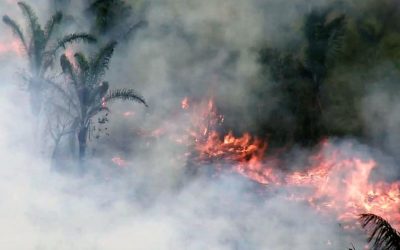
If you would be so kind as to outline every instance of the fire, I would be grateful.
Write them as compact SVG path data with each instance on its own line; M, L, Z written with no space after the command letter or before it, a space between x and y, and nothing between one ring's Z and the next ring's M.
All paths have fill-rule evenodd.
M219 168L223 167L240 174L260 184L280 187L288 190L288 200L306 202L320 213L326 213L334 215L341 222L353 222L360 213L374 213L388 219L396 229L400 229L400 182L391 183L381 182L371 183L369 179L371 172L379 166L375 160L349 153L352 149L350 144L344 149L336 147L327 140L322 141L319 151L308 159L308 165L304 171L283 171L278 167L279 161L267 153L268 146L266 142L247 133L237 138L231 131L222 137L218 132L218 126L223 123L223 116L219 115L212 100L189 106L189 101L186 97L182 102L182 109L189 113L192 126L187 130L188 136L183 141L189 145L193 145L194 153L192 160L200 164L212 164Z
M126 161L120 157L118 156L114 157L113 156L112 161L113 163L120 167L126 167L127 165Z
M181 103L183 117L172 117L187 122L183 126L180 122L178 128L171 125L176 123L167 122L160 127L150 132L140 133L144 136L157 138L163 136L168 138L173 142L189 148L189 152L177 158L186 160L199 167L203 165L211 165L215 167L217 173L222 170L237 173L261 185L280 188L286 192L288 200L307 203L317 211L322 214L333 216L342 223L345 229L354 228L355 221L360 213L374 213L387 219L395 228L400 229L400 182L388 183L381 181L372 183L369 179L373 170L380 166L375 160L359 154L353 149L351 144L338 146L333 145L327 138L322 141L317 152L312 154L300 170L284 170L285 163L281 162L278 157L273 156L268 150L268 143L264 140L254 137L248 133L237 137L232 131L225 134L219 133L225 118L217 112L216 106L212 99L197 102L184 98Z
M189 107L189 101L188 97L186 97L182 100L181 105L182 109L188 109Z
M293 199L308 201L308 203L319 211L324 212L330 212L336 214L338 219L345 222L355 220L360 213L372 213L384 216L392 222L395 227L400 228L400 183L396 183L388 184L383 182L373 183L369 183L369 178L373 169L377 167L377 163L371 159L363 160L356 157L346 157L345 153L340 151L336 151L319 158L305 173L295 172L286 176L285 183L288 186L298 188L306 188L311 191L298 194ZM322 148L322 152L331 151L326 148ZM326 145L325 147L332 147L332 145Z

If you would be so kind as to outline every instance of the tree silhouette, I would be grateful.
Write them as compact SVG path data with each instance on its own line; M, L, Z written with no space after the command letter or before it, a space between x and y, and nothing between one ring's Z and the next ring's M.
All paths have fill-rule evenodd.
M265 127L270 130L268 134L273 141L278 141L278 145L287 143L288 141L302 144L307 146L311 146L318 142L325 131L322 120L323 103L321 101L322 88L328 76L329 71L333 68L337 56L342 49L345 29L345 15L334 12L331 7L326 9L315 9L306 15L302 31L304 39L302 43L297 44L292 47L278 50L273 48L265 47L260 50L259 62L265 66L267 70L267 75L273 79L276 83L271 87L267 84L265 96L269 91L273 91L280 96L280 102L276 111L272 112L271 119L264 121ZM261 92L258 88L257 94Z
M93 20L92 31L100 37L106 36L118 41L118 40L123 39L135 33L139 29L147 25L147 22L143 19L142 15L129 4L125 1L121 0L89 0L89 4L87 12L93 16Z
M322 113L321 96L321 88L327 75L329 65L334 61L335 57L340 50L342 45L342 40L344 33L345 19L345 15L340 15L330 20L328 18L332 11L328 9L326 10L312 10L306 17L304 28L304 33L306 40L306 50L305 48L303 67L304 67L302 75L309 79L311 85L309 91L307 110L304 114L300 133L296 133L299 138L307 144L312 144L318 141L322 134L321 117Z
M102 80L109 66L110 60L113 54L117 42L110 42L105 46L93 57L89 59L85 57L81 52L74 55L74 64L64 53L59 60L64 74L68 77L68 81L73 87L73 99L70 101L73 105L77 115L74 119L73 128L76 133L79 146L79 160L81 164L85 157L90 128L93 117L102 112L109 111L108 104L114 100L133 101L143 104L147 106L145 99L133 89L121 89L109 90L109 83ZM69 96L66 92L63 96Z
M363 228L367 230L370 234L369 239L368 237L368 242L372 242L372 250L400 250L400 233L393 228L386 220L381 217L374 214L361 214L359 219Z
M45 88L46 78L46 74L52 65L57 52L61 49L65 49L68 44L79 41L92 42L97 41L94 37L86 33L75 33L66 35L55 42L53 38L55 32L62 20L63 16L61 12L57 12L47 21L44 30L39 23L37 15L29 5L23 2L17 2L27 20L27 27L28 31L24 34L19 24L13 19L6 15L3 16L3 22L9 26L22 45L22 48L28 59L28 67L29 75L25 77L28 83L28 89L30 96L32 112L36 115L40 113L43 100L43 91Z

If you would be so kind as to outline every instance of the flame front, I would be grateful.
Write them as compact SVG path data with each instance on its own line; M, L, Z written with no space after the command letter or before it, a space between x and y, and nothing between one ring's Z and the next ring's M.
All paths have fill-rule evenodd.
M188 107L189 100L185 98L182 102L182 107L186 112L190 112L192 126L189 130L189 140L193 145L195 156L192 160L200 164L208 163L227 168L263 185L270 185L285 188L288 192L288 200L307 202L311 206L321 213L333 214L341 222L354 222L360 213L373 213L387 218L395 228L400 229L400 182L390 183L382 182L370 183L369 178L373 169L377 167L377 163L372 159L367 159L349 154L346 150L337 149L328 141L323 142L319 151L308 159L308 165L304 171L283 171L278 167L279 161L273 157L267 156L267 143L247 133L240 137L235 137L232 131L222 137L217 131L217 126L223 122L223 116L219 116L212 100Z

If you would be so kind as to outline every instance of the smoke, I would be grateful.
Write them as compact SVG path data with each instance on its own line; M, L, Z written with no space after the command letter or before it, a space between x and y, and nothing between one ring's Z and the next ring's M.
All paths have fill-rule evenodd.
M83 178L78 178L49 171L49 161L38 158L37 153L31 150L32 144L28 142L32 134L32 128L26 120L29 115L29 105L16 106L10 97L15 90L8 91L3 89L1 101L3 114L0 119L1 142L0 149L3 165L0 172L0 191L2 198L0 209L3 218L0 228L1 237L0 245L6 249L205 249L325 249L329 246L333 249L344 249L349 244L342 227L330 218L318 214L306 204L287 201L284 190L268 192L260 199L258 185L252 184L237 176L224 176L217 179L199 178L191 181L179 189L171 175L174 169L165 162L162 152L171 154L171 149L167 149L161 141L152 154L153 160L147 156L135 157L131 166L116 174L111 174L108 178L90 175ZM98 163L98 168L106 169L110 167ZM166 168L162 173L156 170Z
M186 147L173 145L166 139L156 140L150 147L138 138L138 131L150 131L168 122L178 130L190 123L184 115L171 116L185 96L199 99L208 96L216 98L219 106L233 111L232 123L244 129L252 126L255 114L247 109L252 103L254 89L261 83L255 47L263 42L281 47L284 41L295 42L302 39L298 33L290 31L311 6L324 5L330 1L244 1L240 0L206 1L169 0L165 1L149 1L142 10L148 23L146 28L138 30L133 39L119 44L106 77L114 88L133 87L146 97L151 108L146 109L134 104L114 104L109 129L110 136L91 141L92 159L88 164L90 174L83 178L51 171L48 152L37 152L35 119L30 115L28 96L19 86L20 78L15 72L22 70L25 60L10 53L0 55L2 83L0 94L1 113L0 122L0 151L2 166L0 170L0 213L2 217L0 246L5 249L192 249L347 249L354 240L360 247L363 241L356 235L351 235L331 217L316 213L309 205L286 200L288 190L262 190L260 199L260 187L232 174L216 178L197 177L188 180L186 174L187 158L175 160L176 156L188 151ZM378 137L383 133L397 133L398 116L392 116L398 105L397 101L389 102L386 93L372 93L365 101L365 106L374 107L373 111L366 110L364 116L372 135ZM82 10L82 1L71 1L68 10L76 18L69 29L90 28ZM0 9L22 23L23 19L14 2L0 3ZM29 1L44 21L48 16L49 4L40 4L36 1ZM278 101L272 92L269 104L262 114L268 116ZM126 161L127 167L118 168L110 159L121 155ZM398 138L387 135L384 141L392 148L396 150ZM0 31L6 37L11 37L9 31L2 24ZM375 124L374 112L381 115L380 124ZM302 150L293 162L306 156ZM132 117L124 117L124 112L134 112ZM55 72L61 71L55 66Z
M386 152L393 157L381 157L385 159L385 167L380 174L384 176L389 180L396 180L399 178L398 169L398 164L399 158L397 153L400 148L399 139L399 129L398 125L400 121L398 110L400 103L397 95L398 91L394 85L393 87L394 81L389 81L387 82L383 81L372 85L368 90L368 94L363 98L362 107L362 116L365 123L366 130L374 146Z

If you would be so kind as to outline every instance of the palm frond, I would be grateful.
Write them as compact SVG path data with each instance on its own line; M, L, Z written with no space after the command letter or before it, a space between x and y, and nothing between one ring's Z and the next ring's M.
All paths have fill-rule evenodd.
M320 39L321 35L321 32L320 32L324 25L326 19L327 13L326 11L316 10L312 10L306 17L303 29L307 40L310 41L316 40Z
M61 23L63 16L61 12L56 12L47 22L44 30L45 34L46 44L49 41L54 30L55 26Z
M60 40L58 42L53 52L55 53L58 49L63 48L65 49L67 44L73 43L76 42L81 41L89 43L94 43L98 40L95 37L89 34L85 33L75 33L67 35Z
M77 86L78 85L78 81L75 70L72 64L65 54L63 54L60 58L60 63L63 73L67 75L71 78L73 84Z
M30 6L24 2L18 2L18 5L21 9L28 22L30 29L31 35L31 39L27 50L30 62L30 66L33 71L37 74L39 74L40 69L42 62L45 45L45 37L44 32L41 27L39 23L38 18L36 14Z
M117 44L117 42L113 41L106 45L102 48L100 50L95 56L92 60L91 70L91 74L93 78L92 80L93 84L96 84L99 79L104 76L106 70L108 69L110 61L114 51L115 47Z
M126 39L130 37L132 37L141 29L148 26L148 22L144 20L141 20L136 23L132 24L127 31L123 32L120 36L122 39ZM118 38L117 40L119 40Z
M333 59L337 54L341 52L343 44L343 41L345 33L345 29L346 19L345 15L340 15L340 16L331 21L326 27L327 32L329 35L327 49L327 55L328 59Z
M85 71L89 69L89 63L84 54L80 52L74 54L75 59L80 69Z
M89 69L89 63L83 53L77 52L79 53L75 53L74 57L77 64L77 66L79 70L79 76L80 80L82 83L86 83Z
M340 15L336 17L327 24L326 23L326 28L328 31L339 30L343 28L345 24L346 20L346 16L343 14Z
M304 58L304 66L314 75L315 79L321 79L326 75L328 64L334 62L335 57L341 50L343 43L345 23L346 23L346 18L343 14L336 17L332 20L328 21L328 17L332 10L328 8L329 9L318 10L314 10L307 15L304 26L304 32L307 43Z
M361 214L359 219L363 228L367 230L370 234L368 241L373 243L373 249L378 250L395 250L400 249L400 234L390 225L388 221L387 221L381 217L374 214Z
M31 30L32 34L36 33L38 31L42 31L39 23L38 18L36 14L30 6L24 2L20 1L22 2L18 2L18 4L25 16L28 20Z
M9 16L5 15L3 17L3 22L11 28L13 32L19 39L22 44L25 51L27 51L27 46L25 38L19 25L12 19Z
M111 90L104 98L104 102L107 103L116 100L121 100L126 101L126 100L130 101L134 101L142 104L148 107L146 100L139 94L134 90L132 89L117 89L115 90Z

